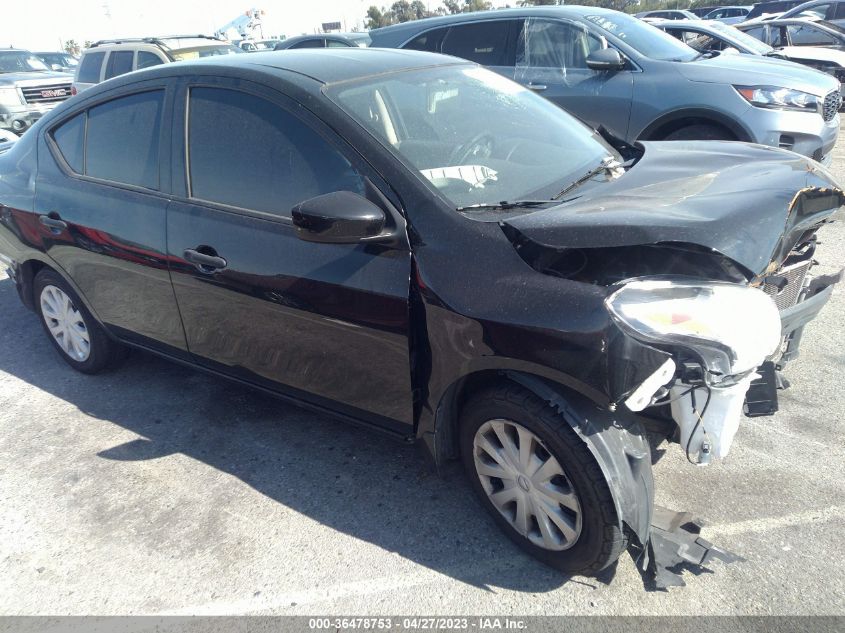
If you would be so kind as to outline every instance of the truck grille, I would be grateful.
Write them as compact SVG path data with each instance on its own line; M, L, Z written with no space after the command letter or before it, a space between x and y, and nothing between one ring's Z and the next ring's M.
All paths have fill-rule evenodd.
M777 276L786 279L786 283L780 291L778 286L772 283L764 283L763 288L764 292L772 297L778 309L781 310L791 307L797 303L806 275L812 263L812 259L807 259L790 265L786 265L778 271Z
M71 95L71 82L65 83L58 83L35 86L26 86L21 88L25 101L29 104L52 103L57 103L68 99Z
M829 121L834 118L839 110L841 102L841 94L837 91L832 91L826 95L823 105L823 117L825 121Z

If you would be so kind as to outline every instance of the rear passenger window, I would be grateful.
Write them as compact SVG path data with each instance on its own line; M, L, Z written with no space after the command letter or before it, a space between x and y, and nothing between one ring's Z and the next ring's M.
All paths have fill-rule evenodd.
M344 190L364 194L363 181L346 158L335 149L314 130L279 106L262 98L237 91L217 88L192 88L190 94L188 155L192 198L284 216L299 202L321 194Z
M74 172L82 174L84 170L85 113L84 112L77 115L54 130L52 134L54 140L62 156Z
M132 68L134 51L112 51L109 57L106 70L105 79L110 79L110 78L131 72Z
M403 48L422 51L433 52L440 52L442 43L445 36L449 29L447 28L441 28L424 33L418 36L406 44Z
M76 81L82 83L98 83L100 80L100 73L103 61L105 56L105 52L94 52L85 54L80 65Z
M159 185L159 150L164 91L158 90L118 98L91 108L88 112L88 123L85 168L86 175L97 178L156 190Z
M487 66L515 66L515 58L514 54L507 55L507 49L509 42L509 31L512 22L503 20L487 20L476 23L456 26L451 28L443 41L442 48L443 53L466 59Z
M137 54L137 61L136 68L141 69L150 67L164 63L158 56L153 53L145 51L139 51Z

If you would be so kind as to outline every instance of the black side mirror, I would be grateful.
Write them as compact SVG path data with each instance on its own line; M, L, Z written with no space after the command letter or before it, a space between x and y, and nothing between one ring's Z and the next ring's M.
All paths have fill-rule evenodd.
M617 50L612 48L604 48L593 52L587 57L586 62L589 69L600 71L614 71L623 69L626 64L625 60Z
M292 210L292 220L298 237L306 241L326 243L352 243L376 239L382 236L385 228L386 219L385 212L379 207L360 195L346 191L338 191L309 199L295 206Z

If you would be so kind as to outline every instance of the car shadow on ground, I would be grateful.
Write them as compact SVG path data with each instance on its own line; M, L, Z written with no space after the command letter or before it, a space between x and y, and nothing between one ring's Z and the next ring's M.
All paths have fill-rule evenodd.
M99 452L97 458L135 463L180 453L234 476L267 497L325 525L378 546L424 566L477 587L493 586L534 593L553 590L568 582L592 585L609 583L615 573L612 568L597 579L569 578L521 553L496 527L473 496L457 464L440 475L433 473L417 449L389 438L288 404L270 396L147 354L135 352L113 373L94 376L80 375L63 363L45 337L37 318L20 304L12 280L0 277L0 370L64 400L95 419L122 427L141 437Z

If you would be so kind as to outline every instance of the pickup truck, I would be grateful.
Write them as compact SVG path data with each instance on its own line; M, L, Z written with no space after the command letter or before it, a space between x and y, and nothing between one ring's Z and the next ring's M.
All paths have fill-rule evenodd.
M71 96L71 78L67 74L51 71L43 62L30 52L25 50L7 49L0 51L0 130L10 130L19 135L25 131L44 114Z

